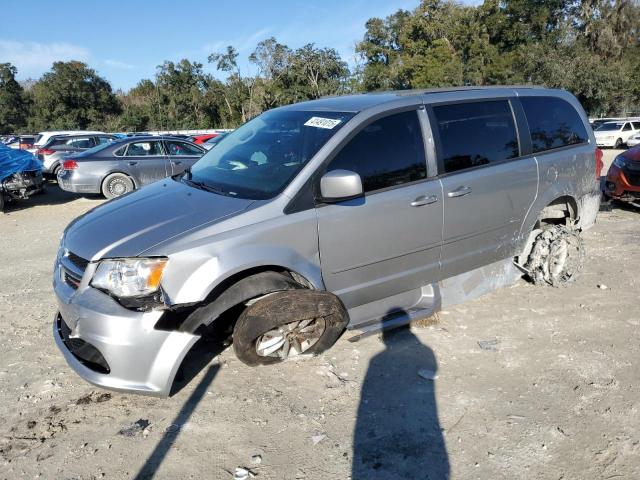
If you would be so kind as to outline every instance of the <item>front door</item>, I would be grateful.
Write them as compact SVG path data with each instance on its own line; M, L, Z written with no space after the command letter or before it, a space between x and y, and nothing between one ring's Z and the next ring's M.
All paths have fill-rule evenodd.
M205 151L194 145L180 140L166 140L165 143L171 168L171 175L176 175L191 167L203 154Z
M317 206L321 268L326 288L339 296L347 309L416 289L437 279L439 272L443 204L440 182L436 179L428 179L423 139L416 110L388 116L367 125L340 151L327 167L327 171L342 169L359 173L365 193L363 198ZM412 305L397 305L398 308L406 308Z
M161 140L147 140L130 143L125 151L124 156L121 160L123 163L123 168L134 180L138 188L166 177L172 172L167 164L168 162Z
M522 223L536 196L538 178L536 160L532 157L521 157L516 127L509 100L503 99L432 106L432 122L437 146L439 171L443 188L444 210L443 242L441 263L443 277L447 278L515 255Z

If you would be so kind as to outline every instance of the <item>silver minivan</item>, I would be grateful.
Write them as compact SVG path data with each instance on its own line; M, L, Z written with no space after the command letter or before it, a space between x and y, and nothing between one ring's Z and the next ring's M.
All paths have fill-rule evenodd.
M64 232L57 255L53 282L59 309L54 321L54 337L70 366L85 380L105 388L167 396L182 361L198 340L217 326L227 326L236 355L249 366L276 363L293 356L317 354L330 347L347 328L357 337L427 316L442 308L511 283L524 274L538 284L559 285L572 281L581 268L584 254L580 232L594 223L600 200L599 181L601 157L586 115L577 100L565 91L528 87L502 87L393 92L325 98L270 110L237 129L185 171L100 206L73 221Z

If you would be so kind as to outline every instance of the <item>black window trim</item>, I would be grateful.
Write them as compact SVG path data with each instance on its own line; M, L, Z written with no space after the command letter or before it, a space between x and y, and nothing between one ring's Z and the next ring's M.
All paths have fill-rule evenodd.
M168 145L168 142L173 142L186 144L190 147L195 146L197 150L200 150L201 155L207 152L196 144L184 140L176 139L162 139L163 147L165 152L165 156L170 157L177 157L180 155L171 155ZM184 157L194 157L198 154L190 154L188 155L184 155Z
M515 109L515 104L516 96L497 96L495 97L488 97L435 102L431 102L426 106L435 146L436 158L436 162L438 170L436 178L445 178L452 175L464 173L524 159L528 157L532 156L530 140L530 135L526 135L520 123L525 122L526 132L528 134L528 128L522 107L518 101ZM433 107L446 105L480 103L484 103L496 101L504 101L506 100L510 108L518 142L519 155L515 157L459 170L451 172L445 172L444 165L444 160L442 157L442 145L436 116ZM529 138L528 142L522 140Z
M157 142L160 143L161 149L163 153L159 155L149 155L144 157L159 158L164 158L169 157L167 156L163 138L159 140L153 139L145 141L143 140L133 141L126 144L122 155L120 157L114 153L122 148L122 147L115 149L112 153L113 156L117 158L126 158L128 150L131 145L135 143Z
M422 179L396 185L381 188L362 193L364 197L381 193L425 182L435 178L429 176L428 160L423 123L420 119L419 110L424 109L424 104L415 104L386 110L370 117L365 121L359 124L357 128L352 131L325 159L314 175L314 193L316 207L328 205L320 199L319 193L319 188L320 178L325 174L330 163L354 137L371 124L381 119L389 117L398 114L413 111L416 113L416 118L420 127L420 133L422 137L422 145L424 154L426 177Z
M531 157L535 157L552 153L559 152L586 145L592 145L591 137L589 134L589 129L593 130L588 122L585 126L584 120L577 110L576 111L573 105L562 97L551 95L523 95L515 98L523 114L523 127L525 127L526 133L526 138L528 138L531 143L531 153L522 158ZM551 98L560 100L566 103L577 113L579 118L583 125L586 135L586 141L543 150L536 152L533 151L533 144L531 138L531 133L522 104L519 98Z

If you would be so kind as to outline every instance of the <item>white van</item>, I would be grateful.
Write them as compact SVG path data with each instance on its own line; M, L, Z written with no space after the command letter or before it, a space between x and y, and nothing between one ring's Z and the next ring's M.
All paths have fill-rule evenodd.
M36 137L34 145L35 149L39 148L43 145L47 143L50 138L55 135L76 134L103 134L106 132L98 131L74 130L69 130L65 131L49 131L39 132Z
M607 122L599 126L594 132L598 148L599 147L613 147L617 149L622 148L622 145L627 143L628 140L637 133L640 133L640 121L613 121L611 122Z

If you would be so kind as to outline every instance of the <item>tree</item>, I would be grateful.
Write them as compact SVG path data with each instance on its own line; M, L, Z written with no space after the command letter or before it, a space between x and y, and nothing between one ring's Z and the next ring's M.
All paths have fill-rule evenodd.
M15 79L17 73L17 69L9 63L0 63L0 133L17 133L26 126L27 113L27 103L25 99L23 88Z
M44 74L42 78L33 85L32 92L33 104L32 115L29 120L30 127L34 130L50 130L102 128L107 120L113 115L119 114L121 110L119 103L111 88L110 84L84 63L76 61L68 62L54 62L51 71Z
M347 65L341 58L337 51L331 48L317 48L312 44L307 44L294 52L291 57L291 63L289 69L289 74L292 80L290 85L299 95L298 99L314 99L326 95L340 93L342 87L346 81L349 73Z

